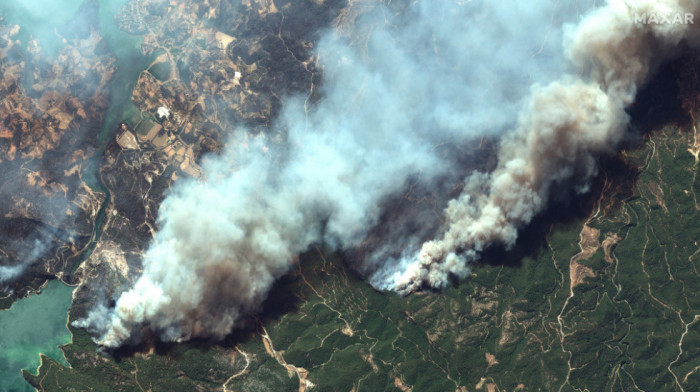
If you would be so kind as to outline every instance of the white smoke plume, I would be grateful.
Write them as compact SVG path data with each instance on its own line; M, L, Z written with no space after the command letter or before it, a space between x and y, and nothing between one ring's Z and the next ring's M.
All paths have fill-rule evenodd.
M26 249L21 249L16 252L18 261L11 265L0 265L0 288L4 288L4 284L12 281L22 275L29 266L43 256L48 251L50 244L50 240L38 237L34 239L32 248Z
M243 317L260 306L274 281L289 270L294 257L320 241L342 250L358 245L378 222L385 203L406 188L408 178L419 173L422 185L439 187L435 180L470 171L454 167L459 159L434 147L445 142L460 146L515 128L502 139L498 166L491 174L475 173L467 178L464 194L445 209L446 225L439 239L421 245L420 237L396 238L391 247L404 250L401 258L370 262L359 266L376 286L404 293L424 285L443 288L449 275L467 276L467 264L492 242L514 243L518 229L545 208L551 187L576 175L587 180L595 173L594 155L614 150L627 120L624 110L660 58L652 58L687 37L692 27L633 25L632 13L670 8L682 12L697 9L695 1L640 1L633 7L617 0L593 11L565 34L562 25L577 21L582 10L578 1L565 5L550 1L506 2L427 0L414 3L406 16L394 16L387 27L376 27L362 51L330 31L316 48L324 69L321 101L307 112L303 97L289 99L276 125L277 136L252 136L244 130L236 131L222 157L209 157L203 164L206 182L181 182L163 203L159 212L160 231L144 258L144 274L118 298L114 309L99 307L75 323L100 335L97 342L108 348L139 340L144 328L158 333L161 339L177 341L197 337L223 338ZM567 74L566 56L582 72ZM437 218L424 225L439 225ZM392 18L386 10L380 18ZM565 41L566 57L560 46Z
M519 229L545 208L552 188L576 177L585 190L586 183L596 172L594 156L614 149L623 135L628 118L624 109L633 102L637 91L661 62L669 58L683 38L692 43L697 43L698 29L685 14L700 15L700 3L696 0L644 0L636 1L610 0L606 5L591 12L575 27L569 29L565 38L566 55L572 64L584 71L582 77L566 76L545 86L533 85L530 101L523 110L516 129L502 140L498 167L490 174L476 174L468 178L465 192L456 200L451 201L445 212L447 227L441 238L425 243L418 255L404 261L401 270L395 273L388 286L405 294L424 285L438 288L446 286L449 274L464 276L468 273L468 263L477 259L484 248L494 243L500 243L510 247L515 243Z

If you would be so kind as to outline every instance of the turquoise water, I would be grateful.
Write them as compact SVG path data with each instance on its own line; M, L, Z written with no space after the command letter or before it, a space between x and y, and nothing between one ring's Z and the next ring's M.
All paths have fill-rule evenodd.
M72 288L59 281L49 281L40 294L34 294L27 298L16 301L9 310L0 311L0 391L24 392L35 390L22 378L21 369L34 371L40 364L39 352L67 365L58 345L70 343L70 333L66 327L68 310L71 303ZM53 30L67 23L80 5L80 2L68 0L57 1L35 0L22 0L20 1L3 1L0 5L0 11L8 24L20 24L21 28L18 38L25 44L30 35L38 39L41 43L43 52L50 56L58 52L63 45L61 38L55 34Z
M131 100L131 94L141 71L147 69L156 56L145 57L141 54L140 47L142 41L141 37L128 34L119 29L114 21L114 17L127 1L125 0L99 0L100 8L99 14L103 38L107 40L110 50L117 58L117 64L118 70L113 77L110 93L110 107L107 113L99 137L100 145L103 149L108 142L113 139L119 122L138 115L139 111L133 104Z
M33 391L32 387L24 381L20 369L36 370L40 362L38 354L42 353L66 365L63 355L58 346L70 342L70 333L66 326L67 320L67 312L71 303L71 295L74 288L66 285L60 281L55 280L47 283L40 295L33 295L14 303L10 310L0 311L0 391L15 392Z
M29 298L18 300L8 311L0 311L0 392L21 392L34 390L22 378L21 369L35 370L39 364L39 352L67 365L57 345L70 343L70 334L66 326L68 311L71 301L72 288L58 281L50 281L40 295L33 295ZM146 69L154 59L143 56L140 51L141 38L130 35L118 29L113 17L128 0L99 0L100 7L99 16L102 35L117 58L117 68L110 89L110 105L101 128L95 130L100 145L94 159L83 174L83 178L90 187L107 195L107 199L99 210L91 246L78 259L83 261L92 251L101 231L104 209L109 202L109 194L98 177L99 156L113 138L120 120L136 116L137 110L131 102L131 92L137 81L140 71ZM19 24L23 28L19 38L25 42L30 34L39 39L45 54L56 53L63 44L53 31L67 22L80 5L78 0L14 0L0 2L0 10L8 23Z
M103 38L108 42L109 49L117 58L117 70L113 77L110 88L110 104L101 127L98 131L98 152L93 160L82 176L83 180L95 191L104 193L106 198L97 214L95 228L89 247L80 258L85 259L94 249L100 237L105 208L110 203L110 194L99 178L98 172L99 166L99 160L110 141L114 139L117 127L122 120L138 116L139 111L131 101L131 94L137 82L141 71L147 69L155 57L155 55L148 57L142 55L140 49L142 38L128 34L118 28L114 21L114 17L128 0L99 0L100 7L99 12L100 26ZM74 263L75 267L71 274L76 270L80 263Z

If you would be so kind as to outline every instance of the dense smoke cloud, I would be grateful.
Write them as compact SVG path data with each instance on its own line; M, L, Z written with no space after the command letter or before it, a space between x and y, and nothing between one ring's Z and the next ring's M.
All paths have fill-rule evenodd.
M533 85L530 101L521 114L517 128L502 140L498 167L490 174L476 174L468 178L465 192L456 200L451 201L445 212L447 227L441 238L424 243L419 254L405 260L387 287L405 293L424 285L440 288L446 286L449 275L465 276L468 272L468 263L478 258L481 251L490 244L501 243L509 247L515 243L518 230L546 207L552 187L577 179L583 192L587 182L596 172L594 155L612 151L623 136L628 119L625 108L633 102L637 91L659 64L673 54L682 39L697 42L698 28L692 23L641 23L639 18L653 16L659 20L681 14L683 22L687 13L698 14L700 6L695 0L635 1L610 0L608 4L591 12L576 26L568 29L565 39L566 55L574 65L585 71L582 77L565 76L546 86Z
M650 53L675 46L690 27L633 25L629 7L618 0L594 11L565 34L561 26L578 21L582 10L547 1L502 3L439 1L415 2L407 13L373 30L365 48L359 50L333 32L326 34L317 48L324 70L321 101L310 109L302 97L291 98L276 122L277 136L252 136L244 130L236 131L222 157L209 157L203 164L207 181L179 183L159 209L160 231L144 258L144 274L118 298L115 309L100 307L75 323L100 335L99 343L110 348L138 339L144 328L158 332L164 340L181 340L196 336L223 338L245 314L259 307L274 281L289 270L294 256L320 241L342 250L358 245L378 222L385 203L406 188L408 178L418 174L421 185L439 187L437 181L470 171L454 167L460 159L433 147L446 142L461 146L508 130L501 142L498 167L491 173L474 173L467 178L463 194L445 209L445 227L439 239L423 244L419 235L393 239L391 246L403 256L384 260L369 256L359 267L377 287L406 292L426 284L442 288L450 275L467 276L467 263L492 242L514 243L519 228L545 207L551 187L574 176L587 180L595 174L594 154L614 150L627 120L624 110L655 64ZM663 3L685 12L691 5L669 1L644 4L649 11ZM561 42L566 42L566 55L584 76L568 72ZM422 223L438 230L439 217ZM382 19L391 15L388 10L378 9Z

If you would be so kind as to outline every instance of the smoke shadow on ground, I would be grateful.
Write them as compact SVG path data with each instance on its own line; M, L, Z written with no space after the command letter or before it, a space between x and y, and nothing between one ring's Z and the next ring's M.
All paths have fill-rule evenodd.
M189 350L198 350L204 354L216 346L234 350L237 345L251 340L253 336L263 332L259 326L271 323L287 314L297 311L302 302L301 298L297 295L301 279L299 275L292 271L275 282L260 310L256 314L248 316L242 325L230 333L222 341L213 341L209 339L193 338L184 343L170 342L164 342L159 339L157 334L148 331L139 344L135 345L124 345L113 350L108 350L111 357L118 363L123 360L127 360L138 353L144 353L152 351L160 356L167 356L176 360L182 352ZM184 344L186 350L181 350Z
M480 265L502 266L514 268L519 268L522 264L522 260L526 258L536 259L539 253L548 246L547 239L553 229L564 230L571 229L590 216L591 211L595 209L606 183L620 184L624 189L629 188L636 178L639 172L637 168L626 163L618 156L600 157L599 162L600 174L594 180L588 193L581 195L557 195L561 200L554 201L549 209L537 217L529 224L521 229L518 239L513 248L507 249L502 245L495 245L485 250L479 263L475 264L476 269Z
M260 325L264 325L279 319L284 315L298 310L302 302L301 298L297 294L300 285L302 284L300 275L295 272L290 272L279 279L274 283L266 299L263 303L260 311L254 317L255 321ZM236 339L235 332L228 337ZM251 320L246 324L251 324ZM248 329L252 327L247 325Z
M513 248L507 249L502 245L495 245L488 248L483 252L481 261L473 266L492 265L516 268L520 267L524 258L536 258L538 253L547 246L547 238L553 227L566 229L578 224L583 220L590 216L607 181L625 189L631 187L639 173L638 168L625 163L618 154L599 158L598 165L600 174L593 180L590 191L582 195L553 193L549 208L520 230L518 240ZM648 135L669 125L688 128L692 121L683 97L697 92L700 81L700 52L684 48L679 57L662 65L649 82L638 92L636 101L627 111L630 116L630 124L627 137L620 146L620 150L640 147ZM452 283L459 284L456 278ZM561 189L572 189L565 186Z
M480 262L474 265L477 269L480 264L518 268L522 265L522 259L531 258L535 259L540 252L547 247L547 239L554 227L558 229L566 229L578 224L590 215L590 211L594 208L605 182L603 178L599 176L594 179L589 192L583 195L554 195L558 200L553 201L545 212L539 215L519 231L519 236L514 246L510 250L500 244L489 247L483 252ZM632 168L622 167L623 163L615 158L611 158L611 162L601 162L601 165L617 165L617 170L605 170L609 177L612 173L623 177L625 171ZM561 188L572 189L565 186Z
M224 347L234 348L236 344L249 340L242 335L235 343L229 344L225 341L213 344L211 340L194 338L182 343L161 341L155 336L149 339L146 339L141 343L135 346L124 345L116 349L108 350L109 355L117 363L130 360L137 354L153 353L160 357L168 357L169 359L177 361L183 358L183 354L191 350L196 350L202 353L206 353L213 349L217 344Z
M632 188L640 169L627 163L618 154L598 158L599 175L594 178L589 192L579 195L573 193L570 186L559 186L567 192L552 192L550 208L520 230L519 238L513 248L507 249L501 245L494 245L485 250L479 263L474 264L473 269L482 265L504 266L511 268L519 268L524 258L535 258L547 245L547 238L553 229L571 229L589 217L607 183L616 184L616 193L626 197L635 197L633 192L618 191ZM647 85L639 91L636 102L628 110L631 120L627 138L620 144L620 150L637 148L641 146L648 135L668 125L687 126L692 120L682 98L690 93L695 96L700 85L700 52L687 50L676 59L663 65ZM245 324L230 333L224 340L217 342L205 339L192 339L185 343L161 342L155 334L148 335L138 346L123 346L109 352L116 361L129 358L136 353L147 352L152 348L159 355L166 355L176 358L180 355L183 343L189 349L196 349L205 352L216 346L230 348L250 340L253 336L262 332L260 326L265 325L299 309L303 299L298 295L301 278L295 265L290 272L277 280L259 311L246 319ZM345 271L352 275L353 280L365 280L348 260L358 257L363 253L356 250L336 252L333 257L345 261ZM371 233L380 234L384 225L396 224L390 213L385 215L380 224ZM313 257L314 250L310 250L301 256L302 260ZM453 284L458 286L459 280L453 277ZM484 161L485 167L494 163Z
M238 345L250 341L253 337L253 335L259 332L258 323L253 320L249 320L243 327L235 330L220 341L214 341L210 339L198 338L192 338L185 342L161 341L156 334L148 333L139 344L135 345L125 344L117 348L106 350L110 357L117 363L125 360L128 361L137 354L154 353L158 356L178 360L186 351L196 350L202 353L206 353L217 347L233 349Z
M630 137L621 148L628 148L637 146L642 143L645 136L668 125L676 125L682 127L692 124L692 119L683 104L684 90L690 90L697 95L697 75L687 71L700 66L700 51L684 48L678 58L662 65L652 78L650 82L638 93L635 102L627 111L631 118L629 133Z

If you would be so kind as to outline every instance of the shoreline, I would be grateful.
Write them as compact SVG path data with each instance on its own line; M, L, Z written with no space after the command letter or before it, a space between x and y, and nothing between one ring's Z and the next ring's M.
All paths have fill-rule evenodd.
M69 287L77 288L80 283L76 283L72 284L67 282L61 278L55 276L51 278L44 281L41 286L37 289L28 289L25 295L18 297L6 296L8 297L0 297L0 301L5 300L12 300L12 304L7 308L0 309L0 312L5 311L11 310L15 303L18 301L29 298L33 295L40 295L43 291L47 284L52 281L59 281Z

